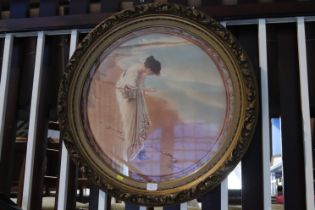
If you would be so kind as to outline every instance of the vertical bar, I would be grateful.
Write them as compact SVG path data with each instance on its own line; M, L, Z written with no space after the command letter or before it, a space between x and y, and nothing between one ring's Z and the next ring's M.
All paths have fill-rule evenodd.
M228 178L226 177L221 184L221 210L228 210ZM227 24L226 21L221 21L223 22L220 22L222 26L226 28Z
M186 201L185 203L181 203L180 206L180 210L188 210L188 204Z
M107 195L104 191L100 190L99 190L98 205L98 210L108 210L106 209L107 205L107 202L111 202L107 200L108 196Z
M280 92L279 75L280 77L278 66L278 56L279 58L277 51L277 29L279 24L268 24L267 37L267 44L268 54L267 52L268 59L267 57L268 63L268 79L269 93L268 91L269 97L269 113L270 117L275 118L279 118L280 116Z
M180 206L180 210L188 210L188 204L186 201L185 203L181 203Z
M242 164L242 209L247 210L255 209L257 210L264 209L263 174L263 154L262 146L263 148L262 129L262 122L260 121L262 116L261 109L259 111L258 120L255 133L251 143L246 154L243 159ZM240 36L241 42L246 50L253 64L258 83L258 89L260 82L259 59L258 40L258 27L253 30L248 29L248 32L244 31ZM262 103L262 100L259 102Z
M4 36L0 38L0 66L1 64L0 73L0 81L1 79L1 70L3 61L4 47L5 37L5 33Z
M173 205L165 206L164 205L163 210L180 210L180 205L176 204Z
M202 204L202 210L221 210L221 187L220 185L218 186L201 198Z
M107 200L106 206L106 210L111 210L111 208L112 196L108 194L106 196L106 202Z
M282 24L277 26L277 41L279 78L280 96L281 125L283 156L284 197L285 210L306 209L305 172L303 139L302 122L302 118L299 87L298 57L297 52L297 38L296 25L292 24Z
M313 129L315 114L315 71L312 70L315 68L315 59L313 59L313 58L315 54L315 39L314 41L315 33L315 27L314 29L315 22L305 22L306 43L307 53L307 64L308 68L309 88L310 111L311 118L313 118L311 122L312 129L312 133L314 131ZM313 151L315 148L315 143L313 140ZM314 139L314 135L312 138Z
M57 210L66 210L67 202L68 183L69 169L69 161L70 161L68 152L65 146L64 142L62 142L61 159L61 163L59 181ZM74 52L75 51L78 39L78 31L76 30L72 30L71 34L71 38L70 47L69 57L71 57Z
M221 184L221 210L228 210L228 178L225 178Z
M68 177L72 177L70 178L72 179L68 180L67 187L67 202L66 209L74 209L76 208L76 204L78 181L78 176L79 172L78 169L74 163L70 160L68 168Z
M263 210L263 162L262 145L262 141L261 114L261 110L259 110L257 123L254 135L247 151L242 160L242 165L241 163L242 171L242 210L253 210L251 209L259 210ZM258 38L258 25L252 25L250 26L245 26L231 27L230 30L232 30L234 35L236 35L242 45L243 49L245 49L253 66L254 72L256 76L259 88L260 80L259 61Z
M14 62L18 60L20 53L19 49L14 50L13 37L12 35L10 50L4 46L3 51L5 60L0 60L6 69L2 72L2 76L4 77L0 83L0 108L1 112L0 113L0 127L0 171L5 171L5 173L0 173L0 193L8 196L10 195L12 178L14 168L15 158L15 144L16 122L16 109L18 94L18 83L20 70ZM7 55L11 58L6 58ZM16 48L18 48L16 43Z
M228 184L228 178L226 177L221 184L221 210L228 210L229 202ZM226 21L222 21L220 22L222 26L226 28Z
M306 195L306 210L314 210L314 191L313 170L312 147L311 131L310 116L309 97L308 80L307 57L306 47L305 28L305 23L303 17L297 17L297 34L298 44L299 64L300 86L301 105L302 111L303 130L304 156L305 167Z
M125 208L125 210L139 210L140 208L138 205L126 203Z
M40 85L38 87L40 90L37 108L36 131L34 134L35 149L34 158L32 177L31 194L31 198L30 209L34 210L38 210L42 208L45 174L46 174L47 148L48 119L49 111L49 102L50 91L49 89L50 85L50 81L48 63L49 50L51 47L51 43L47 44L47 39L44 43L44 48L42 65L40 81ZM21 76L25 76L23 71Z
M0 158L1 158L3 142L5 140L3 139L4 133L5 116L7 105L7 98L9 90L8 87L9 87L10 69L12 50L13 42L13 38L12 34L6 34L5 39L3 57L1 78L0 85Z
M35 151L36 135L38 123L37 121L38 117L38 110L40 94L40 90L42 73L42 66L44 47L45 39L45 35L43 31L38 32L36 52L35 66L33 83L32 92L32 98L31 103L30 118L28 138L27 147L25 167L25 172L24 183L22 203L22 208L25 210L30 210L31 197L32 193L31 193L33 181L32 176L33 178L33 171Z
M314 123L315 119L313 117L311 122L312 132L311 130L312 134L312 142L314 146L315 138L315 121Z
M259 113L259 115L255 133L251 143L242 161L242 210L253 210L251 209L259 210L264 210L263 197L263 178L262 155L262 134L260 118L262 113Z
M262 151L263 158L262 156L263 176L263 198L264 210L271 210L271 194L270 171L270 122L269 107L268 84L268 73L267 52L267 48L266 27L266 23L265 19L259 19L258 27L259 59L260 72L261 84L261 99L262 121Z
M99 205L98 200L99 202L99 191L98 187L94 186L90 188L89 203L89 210L97 210Z
M0 192L1 192L9 196L10 194L14 171L18 154L15 153L16 148L17 114L18 116L17 108L18 104L22 103L22 98L30 100L27 102L30 108L32 85L33 80L31 78L27 85L25 83L23 79L23 75L28 75L33 78L36 44L36 36L31 38L23 39L14 39L9 71L10 72L8 88L9 92L5 100L6 105L6 109L4 113L4 120L3 135L2 137L3 141L0 166L0 171L5 171L5 173L0 173ZM19 192L19 207L22 203L22 197L24 173L24 168L23 173ZM26 85L28 88L26 92L29 94L25 94L23 89L23 96L19 93ZM25 148L24 155L26 152L26 143ZM22 67L24 71L20 71ZM26 112L29 113L29 108ZM27 55L25 54L27 49Z

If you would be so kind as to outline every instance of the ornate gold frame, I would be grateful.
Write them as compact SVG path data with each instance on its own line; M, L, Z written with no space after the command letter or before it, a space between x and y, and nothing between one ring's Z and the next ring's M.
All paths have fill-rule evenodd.
M61 138L65 143L73 160L84 174L99 187L118 198L133 203L150 206L165 205L187 201L200 196L212 189L222 181L241 159L249 145L254 132L257 119L258 105L258 93L256 80L250 63L246 54L230 32L229 32L217 22L204 14L194 9L172 4L150 4L139 6L133 9L126 10L116 14L105 20L89 33L79 45L68 64L61 83L58 99L58 109L61 133ZM165 26L178 27L197 34L211 44L222 58L228 68L235 88L235 99L237 103L238 115L234 119L232 128L228 136L231 140L230 144L214 166L205 166L198 172L182 179L172 181L173 189L167 188L169 183L162 184L161 190L153 191L145 190L144 183L140 183L123 176L114 171L110 167L103 164L89 145L87 137L83 127L83 120L80 114L83 87L88 73L89 67L95 61L95 57L111 43L131 31L140 28L154 26Z

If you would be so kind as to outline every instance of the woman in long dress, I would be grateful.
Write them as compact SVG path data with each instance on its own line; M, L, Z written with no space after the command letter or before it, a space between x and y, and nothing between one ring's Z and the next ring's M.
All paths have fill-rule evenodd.
M149 56L145 61L144 64L136 65L131 66L128 70L124 71L121 76L116 85L116 95L120 113L122 118L122 125L124 136L124 144L126 153L123 156L126 161L134 160L143 148L144 140L146 139L151 123L146 104L144 96L144 77L151 75L160 75L161 66L160 62L156 60L153 56Z

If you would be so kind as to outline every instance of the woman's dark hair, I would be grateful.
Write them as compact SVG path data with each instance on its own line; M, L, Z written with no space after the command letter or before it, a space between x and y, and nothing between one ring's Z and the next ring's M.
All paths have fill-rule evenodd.
M151 70L155 75L159 75L161 70L161 66L160 62L153 57L154 56L150 56L146 58L144 65L145 67L151 69Z

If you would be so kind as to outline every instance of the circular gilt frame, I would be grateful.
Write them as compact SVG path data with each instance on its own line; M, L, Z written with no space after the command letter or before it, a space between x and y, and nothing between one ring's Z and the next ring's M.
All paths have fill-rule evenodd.
M106 19L88 34L78 46L68 64L64 73L59 92L58 101L58 111L61 134L61 138L65 143L71 157L85 175L95 184L113 196L124 201L141 205L158 206L184 202L201 196L215 187L233 170L247 150L254 132L258 114L258 91L256 79L250 62L246 54L232 34L216 21L196 9L172 4L146 4L120 12ZM124 36L128 30L137 30L137 27L153 27L155 23L160 27L168 26L169 22L172 27L178 27L184 30L194 30L214 47L225 63L231 75L237 103L238 114L233 121L232 129L228 130L230 143L214 166L204 167L201 174L191 174L189 181L173 180L174 185L170 189L164 188L160 190L148 190L140 187L144 184L123 176L97 158L97 152L87 146L89 140L83 125L84 117L80 114L82 106L82 95L85 83L91 63L95 62L96 56L114 40Z

